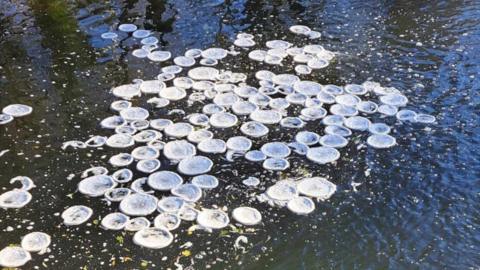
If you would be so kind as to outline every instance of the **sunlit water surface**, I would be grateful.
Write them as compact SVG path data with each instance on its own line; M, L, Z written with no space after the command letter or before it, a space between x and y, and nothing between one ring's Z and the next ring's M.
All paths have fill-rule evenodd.
M0 108L12 103L24 103L34 107L34 114L0 127L0 150L11 150L0 158L0 185L2 192L12 188L8 181L16 175L30 175L38 187L32 190L33 200L24 209L0 211L0 247L20 243L20 237L33 230L46 232L52 236L51 253L35 256L25 268L76 269L101 269L115 266L121 269L175 267L174 262L197 269L375 269L475 269L480 265L480 157L480 67L480 3L476 1L190 1L103 1L85 0L73 5L61 0L41 1L0 1ZM148 79L159 74L160 64L132 57L131 50L139 45L130 38L115 46L99 37L113 25L130 22L157 32L162 48L178 55L191 48L230 47L237 33L244 31L255 34L257 45L271 39L285 39L304 46L305 40L288 33L289 25L301 23L323 33L319 43L329 50L339 52L336 60L326 69L306 77L324 84L361 83L368 79L401 89L410 100L409 108L437 116L437 123L429 126L391 122L398 145L387 150L376 150L370 147L357 148L367 137L362 134L342 152L341 160L335 165L314 165L298 155L291 158L291 169L283 173L266 172L258 165L240 159L232 164L216 156L214 173L220 180L220 186L202 200L202 206L227 206L231 209L243 204L255 206L264 214L264 221L251 232L244 232L249 241L244 250L232 246L239 233L222 231L186 233L190 224L185 222L175 231L176 241L163 250L150 250L134 245L130 233L106 231L93 221L118 208L98 199L89 199L76 192L79 173L90 166L106 164L109 157L118 152L107 148L77 151L60 149L63 141L110 133L98 127L99 121L110 114L109 105L115 98L109 93L111 87L130 82L135 78ZM325 176L338 185L338 191L329 201L317 204L315 212L307 216L296 216L286 209L272 208L250 199L279 179L307 175ZM84 203L96 211L88 224L76 227L65 227L59 215L67 206ZM245 57L229 57L220 66L234 71L250 73L262 69L292 72L293 66L275 67L253 63ZM278 129L259 141L258 145L269 140L291 140L293 135ZM259 189L246 189L240 182L249 176L259 177L262 183ZM166 116L167 109L155 110L155 116L181 120L179 115ZM190 113L200 109L199 105L188 108L181 102L175 105ZM310 124L308 130L322 132L322 126ZM362 183L353 193L351 181ZM194 246L187 248L179 247L190 240Z

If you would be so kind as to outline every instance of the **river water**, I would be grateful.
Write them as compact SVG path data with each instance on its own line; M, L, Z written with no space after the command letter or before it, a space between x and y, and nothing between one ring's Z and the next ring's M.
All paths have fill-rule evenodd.
M38 187L31 191L34 200L20 210L0 210L0 247L19 243L22 236L33 230L49 233L52 237L51 253L36 255L24 268L75 269L158 269L175 268L174 262L193 269L418 269L478 269L480 262L480 67L480 1L224 1L220 0L130 1L0 0L0 108L12 103L25 103L35 108L33 114L0 127L0 150L11 150L0 158L0 188L4 191L12 188L8 179L18 175L30 176ZM115 46L99 37L101 33L111 30L111 25L130 22L157 32L162 48L178 55L191 48L229 47L238 32L254 33L258 44L273 39L296 40L287 30L291 24L305 24L323 34L318 43L338 53L335 62L312 78L323 84L361 83L369 79L401 89L410 100L410 109L435 115L438 121L433 125L405 124L396 123L392 133L397 139L397 147L381 151L351 143L342 152L342 158L334 165L315 165L300 157L291 157L292 168L283 173L262 172L261 167L241 160L232 164L218 158L215 174L222 184L202 201L203 206L219 205L231 208L244 204L256 206L264 216L264 222L253 231L245 233L249 240L244 249L235 249L233 244L239 233L220 231L187 233L190 224L184 224L175 232L176 242L163 250L147 250L133 244L131 234L103 230L93 222L76 227L65 227L59 215L66 207L77 204L89 205L95 210L93 220L117 209L98 199L89 199L76 192L79 174L90 166L106 164L109 156L117 152L107 149L64 151L60 148L64 141L87 138L91 135L105 135L98 125L100 120L110 115L109 104L114 100L109 88L140 78L152 78L159 73L160 65L132 57L130 51L135 45L130 38ZM329 201L317 204L315 212L307 216L297 216L285 209L272 208L251 200L250 193L258 193L278 179L303 174L325 176L338 185L338 191ZM226 64L230 69L246 73L268 67L276 72L280 69L239 60ZM245 190L240 181L248 176L259 176L263 183L259 190ZM292 139L279 129L261 140ZM361 183L354 192L351 182ZM191 247L179 247L186 242L194 243ZM156 114L162 116L168 112L160 110Z

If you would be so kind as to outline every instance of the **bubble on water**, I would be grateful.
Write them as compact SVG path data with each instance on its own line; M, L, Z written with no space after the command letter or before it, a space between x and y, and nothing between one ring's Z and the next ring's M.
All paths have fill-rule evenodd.
M130 218L126 215L122 213L116 212L107 215L101 220L101 224L104 229L111 230L123 230Z
M216 209L202 209L204 210L200 211L196 219L198 224L203 227L211 229L221 229L227 227L230 221L228 215L224 212L220 210Z
M189 157L182 160L180 162L178 165L178 171L183 174L188 175L197 175L206 173L210 171L213 165L213 163L209 158L202 156L192 156L194 157Z
M93 197L103 196L106 191L110 189L115 187L117 184L111 176L105 175L95 175L97 176L92 176L85 179L79 182L78 187L79 192L88 196Z
M321 37L321 33L317 31L313 31L313 30L309 32L307 36L310 38L308 39L317 39Z
M192 178L191 183L197 186L202 189L211 189L215 188L219 185L219 181L218 180L215 176L206 174L201 174L203 175L199 175Z
M158 139L150 141L146 144L149 146L154 148L158 150L163 150L166 143Z
M12 184L17 183L15 182L20 182L21 186L20 190L28 191L36 187L32 179L26 176L17 176L11 179L10 179L9 183Z
M15 190L8 191L0 195L0 208L21 208L28 204L31 200L32 196L28 191L19 189L13 189Z
M304 25L294 25L290 27L289 28L289 29L292 33L302 35L308 35L311 31L312 30L308 27Z
M140 96L141 92L139 86L135 84L126 84L113 88L112 91L113 95L120 98L126 99L130 99L136 96Z
M151 35L153 33L149 30L145 30L141 29L142 30L137 30L132 33L132 36L135 38L142 39L147 37Z
M137 30L137 26L133 24L121 24L118 26L118 30L124 32L133 32Z
M370 133L375 134L386 134L390 133L391 128L387 125L384 123L374 123L370 124L368 129Z
M238 222L244 225L250 226L259 224L262 220L262 216L260 212L256 209L255 208L242 206L243 207L238 207L233 210L232 213L232 217Z
M389 116L394 116L398 112L398 108L394 106L390 105L386 105L384 104L379 106L377 111L382 114Z
M120 153L113 156L109 159L109 163L114 166L117 167L122 167L130 165L134 160L134 158L128 153Z
M235 102L239 101L239 97L236 94L232 93L220 93L222 94L217 94L213 100L213 102L219 106L226 107L231 107Z
M220 128L227 128L235 126L238 122L238 117L233 114L225 112L221 112L219 113L215 113L210 116L210 123L213 127Z
M167 229L169 231L175 230L176 229L180 226L181 222L181 220L178 215L171 213L160 213L154 220L154 227Z
M389 135L385 134L373 134L367 138L367 144L375 148L380 148L380 149L384 148L388 148L394 146L396 143L396 139L393 137Z
M104 195L107 200L113 202L118 202L122 201L125 197L131 194L132 190L131 190L128 188L114 188L106 191Z
M101 38L106 39L116 39L118 36L118 34L113 32L106 32L101 34Z
M202 141L213 138L213 134L211 131L204 129L200 129L202 130L197 130L190 133L187 137L188 141L192 142L193 143L199 143Z
M340 158L340 154L339 151L334 148L330 147L326 147L322 146L322 147L309 148L306 155L308 159L316 163L323 164L333 162Z
M283 158L267 158L263 163L262 165L264 169L268 170L279 171L283 171L289 168L291 166L290 165L289 161Z
M417 114L414 119L416 123L417 122L427 124L434 123L436 120L435 116L419 113L421 114Z
M74 226L82 224L87 221L91 217L93 213L92 209L86 206L82 205L76 205L68 208L64 211L62 212L61 216L63 220L63 223L68 226Z
M187 93L186 93L185 89L173 86L171 87L167 87L160 90L159 94L161 98L165 98L165 99L173 101L177 101L182 99L186 97Z
M29 106L22 104L11 104L2 109L2 113L9 115L13 117L22 117L31 114L33 110L33 108Z
M13 121L14 120L13 116L7 114L1 113L0 114L0 125L4 125L9 123Z
M150 222L147 218L143 217L135 217L137 218L129 219L127 222L125 226L125 230L127 231L136 232L146 228L150 227L151 223Z
M126 148L131 146L134 145L135 142L132 136L127 134L114 134L107 139L106 144L108 146L114 148Z
M296 93L287 94L286 99L287 101L292 104L303 105L306 101L308 97L309 96L307 96L303 94L294 92Z
M119 116L111 116L102 120L100 124L103 128L112 129L114 129L120 126L122 126L126 124L126 120L123 117Z
M150 187L156 190L164 191L168 191L174 188L179 186L183 183L183 179L181 176L174 172L170 171L160 171L158 172L152 173L152 174L148 176L148 178L147 182Z
M330 113L334 115L338 115L346 117L350 116L354 116L358 114L358 110L354 107L344 105L340 104L335 104L330 107Z
M194 80L199 80L197 81L206 80L215 80L219 73L218 69L213 68L209 67L198 67L196 68L190 69L188 72L188 76Z
M327 200L335 193L337 188L336 185L324 178L320 177L312 177L310 178L305 178L301 180L297 183L297 188L300 194L322 200Z
M353 117L349 117L344 120L344 125L348 128L355 130L364 131L368 129L371 123L367 118L360 116L351 116Z
M242 136L235 136L230 138L229 138L226 143L227 148L230 150L236 151L239 152L245 152L249 150L252 146L252 141L246 137Z
M139 171L145 173L151 173L159 169L161 165L161 162L157 159L144 159L146 160L141 160L137 163L136 168Z
M232 111L237 115L248 115L258 109L258 106L255 104L251 102L247 101L238 101L232 104Z
M42 253L45 252L51 243L51 236L43 232L31 232L23 237L21 243L21 247L25 250L29 252L38 252Z
M171 137L178 138L182 138L187 137L190 133L194 131L194 128L191 124L180 122L178 123L171 124L165 127L164 130L165 134Z
M0 251L0 266L4 267L13 268L21 267L31 260L31 256L29 252L24 249L20 247L13 246L9 246L4 248Z
M404 95L396 93L392 93L394 94L389 94L381 96L380 97L380 101L384 104L393 106L398 107L406 106L408 102L408 99Z
M396 118L401 121L404 121L415 122L416 116L417 116L416 112L406 109L402 109L404 110L399 110L396 114Z
M131 183L130 188L133 192L137 193L146 194L151 194L155 192L152 190L147 190L144 188L147 184L147 177L143 177L135 180Z
M276 158L284 158L289 156L291 152L290 148L284 143L282 142L271 142L263 145L260 150L267 156L269 157Z
M164 248L171 244L174 238L172 234L168 230L164 228L158 228L152 227L150 228L146 228L136 232L133 238L134 243L141 246L152 249L159 249Z
M171 57L171 53L168 51L151 51L147 56L149 60L156 62L163 62L169 60Z
M180 88L186 89L190 89L194 83L195 82L191 79L187 77L178 77L173 80L173 85Z
M275 183L275 184L271 186L267 189L265 194L271 199L277 201L288 201L298 196L298 191L294 182L289 180L282 180Z
M131 216L146 216L151 214L155 211L157 207L158 199L151 195L143 193L134 193L127 196L120 202L119 209L125 214Z
M158 130L162 131L168 126L173 124L173 121L172 121L168 119L154 119L150 121L150 127L155 129Z
M203 58L219 60L224 58L227 56L227 52L225 49L221 48L209 48L205 50L204 49L201 53L201 55Z
M133 172L129 169L125 168L123 169L122 169L115 171L112 175L113 180L119 183L127 183L131 181L133 177Z
M313 201L313 200L307 197L300 196L295 198L294 198L287 203L287 208L294 213L298 214L303 215L309 214L315 210L315 205Z
M340 115L326 115L322 120L322 122L323 124L328 126L333 125L338 126L342 126L345 119L346 118Z
M171 141L165 144L163 151L164 156L171 160L176 160L178 161L195 155L196 153L196 149L194 145L185 140L174 140L176 141Z
M202 195L202 191L198 186L191 184L183 184L181 185L176 187L171 190L172 194L179 197L187 202L196 202L200 199Z
M195 58L201 57L201 55L202 51L199 49L191 49L187 50L184 54L185 56Z

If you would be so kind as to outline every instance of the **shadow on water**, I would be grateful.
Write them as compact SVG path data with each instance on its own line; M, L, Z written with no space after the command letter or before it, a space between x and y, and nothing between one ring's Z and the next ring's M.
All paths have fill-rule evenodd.
M480 60L480 4L475 1L247 1L243 0L113 1L0 1L0 107L15 103L30 104L34 109L34 114L0 127L0 150L10 149L0 160L0 185L2 192L12 188L7 180L18 175L27 175L33 178L38 187L32 191L33 199L24 209L0 211L0 231L1 247L20 243L20 237L32 230L43 231L53 235L52 253L35 256L26 267L43 266L53 269L158 268L173 267L174 262L197 269L383 269L473 269L480 264L480 211L478 205L480 190L480 160L478 156L480 137L480 85L478 64ZM245 204L252 205L262 211L265 222L252 233L246 232L249 242L244 252L232 246L238 234L222 232L188 234L188 223L176 231L176 242L163 250L146 250L133 244L130 233L106 231L97 225L102 216L117 209L98 199L89 199L76 192L80 172L91 166L106 164L109 156L118 152L108 149L61 151L60 146L65 141L109 134L98 127L98 121L112 114L108 108L113 99L109 89L137 78L149 79L160 73L161 65L132 57L131 50L138 48L138 41L124 35L117 44L101 39L100 34L126 22L136 23L141 28L154 30L162 48L178 55L191 48L229 47L238 32L252 32L258 45L272 39L287 39L304 46L306 41L287 32L289 26L300 22L323 33L318 43L339 54L330 67L306 78L325 84L360 83L368 79L399 88L409 97L412 109L436 115L439 123L430 127L392 122L399 146L388 150L380 151L360 146L367 136L360 134L342 153L342 158L335 165L317 166L298 156L291 157L291 169L284 173L263 172L261 166L239 159L232 164L219 157L211 157L217 164L213 173L222 181L220 187L208 193L200 205L209 207L215 204L232 208ZM295 216L285 209L272 208L251 199L249 195L259 193L278 179L308 175L326 176L337 184L340 190L328 202L318 203L315 212L307 216ZM90 223L83 226L65 228L58 214L75 203L88 205L96 211ZM293 66L275 67L249 62L243 54L237 58L228 58L221 67L249 73L262 69L269 69L275 72L293 72ZM279 129L257 142L256 146L270 140L292 140L292 132ZM259 189L245 190L240 181L249 176L259 177L263 181ZM202 107L181 102L174 105L191 113ZM154 116L181 120L180 116L169 116L167 110L158 110ZM221 139L238 133L238 128L216 133ZM192 241L191 256L185 256L180 245ZM322 134L323 128L311 122L308 129ZM352 191L351 182L361 183L357 192ZM133 101L145 106L144 101Z

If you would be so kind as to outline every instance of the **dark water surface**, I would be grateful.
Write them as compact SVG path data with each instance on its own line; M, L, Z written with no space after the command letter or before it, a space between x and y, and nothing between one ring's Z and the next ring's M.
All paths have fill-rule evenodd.
M0 247L20 243L20 237L33 230L46 232L53 236L52 253L35 256L24 268L75 269L154 269L175 268L175 262L198 269L392 269L479 269L480 258L480 1L222 1L217 0L123 1L0 0L0 108L12 103L25 103L35 108L33 114L0 127L0 150L10 149L0 160L0 187L5 191L12 188L8 179L18 175L29 175L36 183L32 202L20 210L0 210ZM62 142L74 139L86 140L90 135L108 135L97 126L99 121L110 114L109 105L114 99L109 92L111 87L126 83L136 78L149 79L158 74L160 65L132 57L128 51L137 45L129 38L115 46L99 37L115 24L131 22L157 32L162 48L178 55L191 48L230 47L237 32L245 31L256 35L257 44L279 38L305 44L305 40L288 33L288 26L303 23L322 33L319 44L339 54L332 65L311 77L322 83L360 83L369 79L401 89L410 100L409 108L437 116L436 125L395 124L393 133L399 145L388 150L360 149L353 143L341 150L343 158L335 165L315 165L298 156L291 158L292 169L283 174L262 172L261 166L239 160L232 164L217 158L214 173L221 181L220 186L201 201L203 206L221 205L232 209L242 204L249 204L259 208L264 216L264 223L246 234L250 242L244 251L234 249L233 244L239 234L215 231L211 234L201 232L187 233L187 221L175 232L177 241L164 250L149 250L133 245L131 234L103 230L93 223L76 227L65 228L59 215L68 205L85 204L95 209L93 221L118 208L98 199L89 199L75 192L80 172L91 166L107 164L108 157L117 152L110 149L64 151L60 149ZM318 203L316 211L308 216L297 216L284 209L271 208L250 199L252 193L258 193L278 179L290 176L301 176L307 173L329 177L340 189L328 202ZM241 57L226 59L224 67L237 71L250 73L262 69L292 71L292 66L280 68L240 61ZM245 190L240 180L254 175L262 179L261 190ZM291 139L292 135L278 130L262 141L276 138ZM350 185L352 181L362 183L354 193ZM155 115L163 118L167 110L156 110ZM189 248L179 247L189 241L194 245ZM320 132L324 128L312 126L310 130Z

